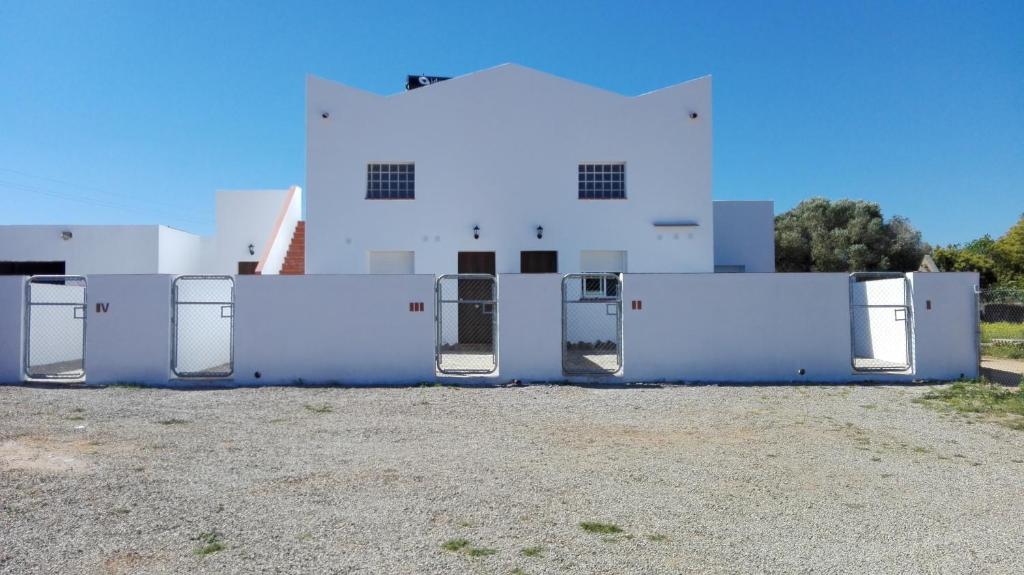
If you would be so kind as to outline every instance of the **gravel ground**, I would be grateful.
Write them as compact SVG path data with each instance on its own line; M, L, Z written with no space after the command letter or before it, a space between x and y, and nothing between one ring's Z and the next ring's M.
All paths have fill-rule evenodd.
M937 413L912 402L926 387L695 386L606 389L563 386L516 388L297 389L275 388L198 391L0 387L0 573L261 573L282 572L385 573L981 573L1024 573L1024 454L1020 432L950 414ZM620 527L622 533L589 533L580 522L602 522ZM443 549L445 542L466 539L458 551Z

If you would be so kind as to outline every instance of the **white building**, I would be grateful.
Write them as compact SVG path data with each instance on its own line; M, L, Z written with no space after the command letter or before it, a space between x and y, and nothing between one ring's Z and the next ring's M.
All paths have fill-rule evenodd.
M298 227L301 236L302 189L294 187L286 190L219 191L216 195L216 227L214 235L202 236L160 225L16 225L0 226L0 275L175 274L245 274L256 273L275 274L285 271L285 257Z
M712 114L710 77L704 77L639 96L628 97L516 65L507 64L390 96L381 96L314 77L307 80L307 273L343 273L566 272L591 271L668 272L712 272L716 265L716 241L726 245L721 263L728 271L774 271L772 203L729 203L716 210L712 201Z
M389 96L381 96L314 77L307 80L307 226L302 220L303 203L301 189L218 192L216 234L204 237L162 226L0 226L0 275L131 273L206 274L291 273L334 274L582 272L774 272L773 206L771 202L712 202L712 80L706 76L639 96L628 97L516 65L507 64Z

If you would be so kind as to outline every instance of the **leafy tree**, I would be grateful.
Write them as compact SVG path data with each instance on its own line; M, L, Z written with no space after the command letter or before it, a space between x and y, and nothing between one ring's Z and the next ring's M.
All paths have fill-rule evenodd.
M971 249L971 244L963 247L956 245L935 248L932 254L937 266L944 271L953 271L964 272L971 271L978 272L982 286L990 286L996 284L998 280L995 263L989 254L981 251Z
M776 269L782 272L804 272L873 271L882 270L905 271L916 270L929 247L922 240L920 232L913 227L907 219L897 216L886 222L878 204L863 201L845 200L830 201L824 198L813 198L800 203L791 210L776 217Z
M1012 281L1024 278L1024 215L1022 215L1016 224L1011 227L1006 233L995 241L992 249L1004 280Z

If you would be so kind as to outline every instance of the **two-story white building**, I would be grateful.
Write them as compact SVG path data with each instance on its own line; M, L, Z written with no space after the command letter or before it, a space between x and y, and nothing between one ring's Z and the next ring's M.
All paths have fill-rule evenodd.
M712 78L703 77L638 96L624 96L511 63L387 96L378 95L315 77L307 78L307 159L305 195L300 189L218 193L216 234L207 238L161 226L0 226L0 275L130 273L213 274L375 274L518 273L599 271L630 272L774 272L773 206L771 202L712 202Z
M698 272L727 271L775 271L771 202L732 202L717 208L712 201L712 128L711 77L703 77L632 98L513 64L508 64L385 97L315 77L307 80L307 273L494 273L607 271L652 272ZM716 242L723 246L716 261Z

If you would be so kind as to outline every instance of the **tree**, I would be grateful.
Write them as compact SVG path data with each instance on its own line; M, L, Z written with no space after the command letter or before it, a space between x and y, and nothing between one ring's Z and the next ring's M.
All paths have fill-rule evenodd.
M878 204L863 201L845 200L830 201L824 198L813 198L800 203L791 210L776 217L776 269L781 272L914 271L929 248L922 240L920 232L913 227L907 219L897 216L886 222Z
M1016 224L1011 227L1006 233L995 241L992 246L992 251L1001 283L1007 283L1024 284L1024 215L1022 215Z
M973 271L978 273L982 286L991 286L999 282L995 264L991 256L987 253L971 248L971 244L981 240L976 240L963 247L956 245L935 248L932 254L937 266L944 271L953 271L964 272Z

